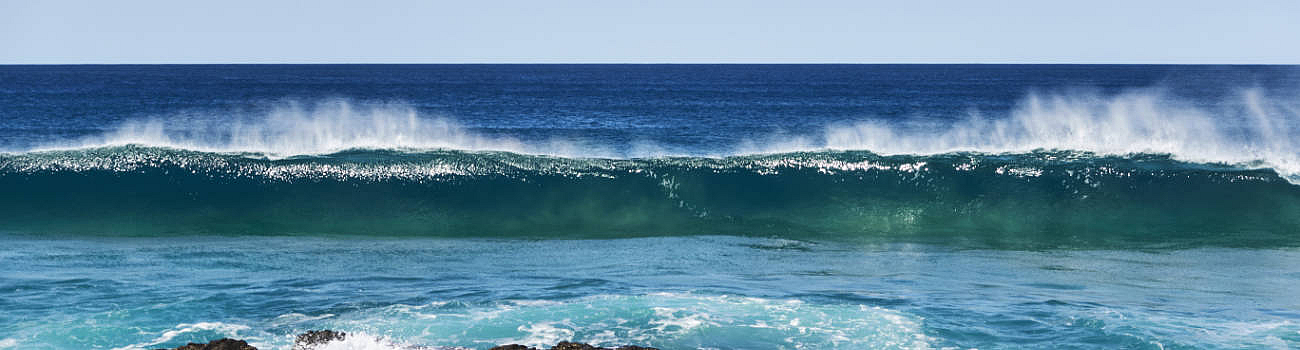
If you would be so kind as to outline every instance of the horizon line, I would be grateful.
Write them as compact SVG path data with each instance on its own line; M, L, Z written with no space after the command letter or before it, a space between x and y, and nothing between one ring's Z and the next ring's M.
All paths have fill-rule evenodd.
M631 61L623 62L613 61L535 62L513 61L491 62L475 62L471 61L457 62L291 62L119 62L115 63L103 62L59 63L16 63L0 62L0 66L81 66L100 65L104 66L117 65L1183 65L1188 66L1201 65L1248 66L1298 66L1300 62L1292 63L1236 63L1214 62L1182 63L1160 62L939 62L935 61L925 62L755 62L641 62Z

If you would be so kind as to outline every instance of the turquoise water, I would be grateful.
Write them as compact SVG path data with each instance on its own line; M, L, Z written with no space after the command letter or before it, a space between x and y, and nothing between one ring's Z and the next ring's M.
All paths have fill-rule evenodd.
M715 236L574 240L526 240L328 237L266 237L88 238L5 236L0 305L1 344L26 349L158 347L230 336L245 339L262 348L288 349L295 333L310 329L337 329L368 335L351 340L353 348L385 348L384 343L486 347L502 343L544 344L572 340L611 345L635 343L670 349L707 348L1168 348L1286 348L1300 345L1299 298L1292 287L1300 283L1300 251L1293 249L1063 250L1038 251L963 249L938 245L857 243Z
M229 154L127 146L0 155L0 186L12 195L0 199L0 218L11 232L80 234L96 236L241 235L320 235L522 238L603 238L718 234L784 238L952 244L1001 249L1052 248L1291 247L1300 246L1300 188L1270 169L1183 162L1164 155L1104 156L1088 152L956 153L922 156L883 156L868 152L823 151L714 158L674 157L639 159L568 158L495 152L359 150L273 160L262 154Z

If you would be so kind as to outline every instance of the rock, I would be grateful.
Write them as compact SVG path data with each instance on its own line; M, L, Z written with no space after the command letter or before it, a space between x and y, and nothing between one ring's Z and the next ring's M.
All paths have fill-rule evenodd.
M515 344L511 344L507 345L503 345L494 347L489 350L537 350L536 348L528 347L523 345Z
M251 346L244 341L225 338L212 341L206 344L190 343L184 346L178 347L171 350L257 350L256 348ZM161 350L167 350L165 349L158 349Z
M564 341L562 341L551 348L551 350L609 350L604 348L599 348L588 344L582 343L575 343Z
M294 350L309 350L317 345L325 344L326 343L337 340L344 340L346 336L346 332L340 332L329 330L319 330L321 331L311 330L299 335L295 339Z

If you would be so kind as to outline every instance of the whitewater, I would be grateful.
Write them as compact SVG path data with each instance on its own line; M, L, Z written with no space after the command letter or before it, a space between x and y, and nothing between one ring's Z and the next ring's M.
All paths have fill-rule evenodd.
M222 115L198 122L168 123L161 119L129 120L101 134L70 140L49 141L10 153L96 148L128 145L223 153L247 153L279 158L302 155L320 155L360 149L383 150L432 150L495 151L577 158L646 158L680 156L719 157L768 153L785 153L828 150L860 150L889 155L927 155L962 152L997 153L1026 153L1039 150L1088 152L1104 155L1167 154L1184 161L1273 169L1294 182L1300 172L1300 154L1295 135L1300 134L1300 107L1293 98L1270 97L1258 88L1240 88L1218 109L1206 110L1163 94L1157 89L1135 89L1108 97L1088 92L1049 95L1031 94L1017 102L1007 118L992 119L973 109L940 121L926 119L900 122L863 121L834 123L808 135L772 132L766 135L741 136L728 148L679 151L647 141L611 145L559 138L528 142L509 136L489 136L467 129L452 118L422 115L408 104L390 102L358 106L346 100L333 100L305 105L297 101L277 104L271 111L258 115Z

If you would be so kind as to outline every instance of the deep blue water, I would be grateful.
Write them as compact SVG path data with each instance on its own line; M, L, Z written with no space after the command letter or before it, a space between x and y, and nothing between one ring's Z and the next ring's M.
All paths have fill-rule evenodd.
M397 103L418 111L422 116L450 118L480 133L532 140L559 138L616 146L644 140L687 151L728 149L738 141L776 132L818 134L829 124L875 120L955 120L974 110L993 117L1006 115L1030 93L1057 95L1110 95L1154 89L1163 90L1182 105L1209 106L1238 103L1239 89L1260 88L1293 100L1300 85L1300 69L1290 66L1066 65L178 65L104 66L0 66L0 119L7 121L0 130L10 148L25 148L62 138L97 135L126 121L148 119L227 122L234 117L259 118L290 103L308 106L339 99L358 105Z
M1300 338L1300 140L1300 68L1291 66L995 65L171 65L167 66L0 66L0 305L0 349L125 349L167 347L225 337L244 338L261 348L289 349L295 333L324 327L361 335L330 348L383 349L405 344L481 348L507 343L546 344L567 340L613 345L632 343L670 349L1053 348L1295 348Z

